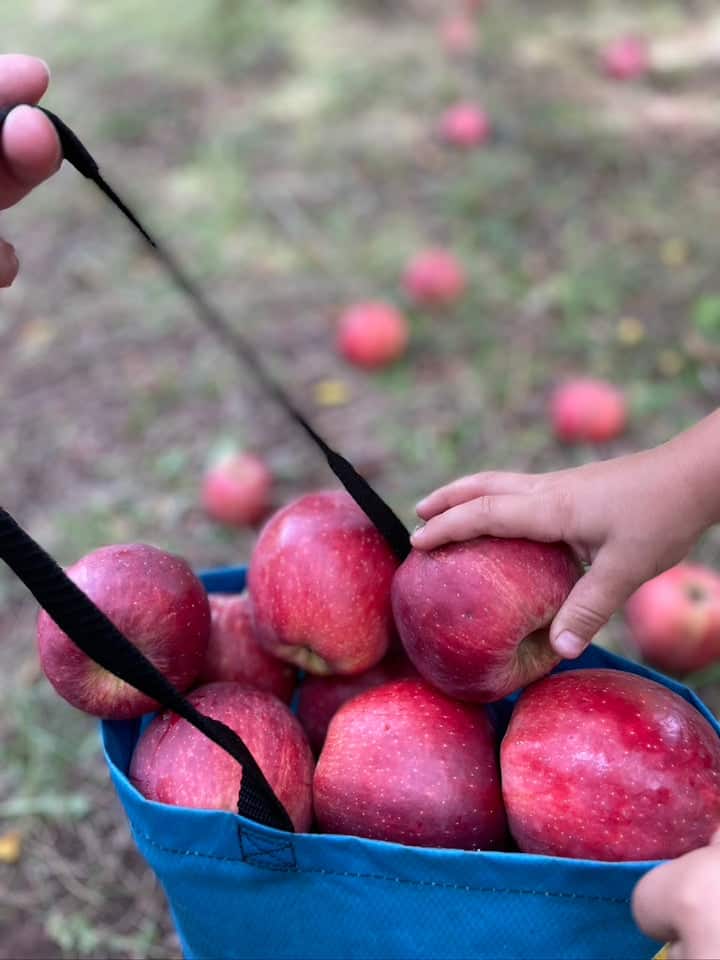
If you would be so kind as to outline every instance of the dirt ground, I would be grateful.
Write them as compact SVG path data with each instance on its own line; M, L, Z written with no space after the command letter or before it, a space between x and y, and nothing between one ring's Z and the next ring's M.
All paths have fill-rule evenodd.
M720 282L718 278L720 21L712 3L648 0L644 3L490 0L478 19L478 48L465 57L448 57L437 36L444 4L430 0L332 2L328 0L206 0L184 5L123 0L91 5L65 0L28 0L4 12L4 48L38 53L54 68L49 103L91 146L106 175L171 244L229 319L253 341L295 398L333 443L348 453L410 524L417 497L450 477L489 467L542 471L657 444L719 405L720 392ZM208 458L227 445L249 446L265 455L277 477L276 503L333 481L314 450L200 326L118 216L75 171L65 169L25 204L2 215L2 232L21 252L22 278L0 297L0 457L4 506L64 564L106 542L147 541L183 554L197 569L245 562L255 534L222 531L198 507L199 483ZM178 957L179 951L158 885L135 851L100 755L95 724L58 700L40 674L34 649L34 605L8 573L0 575L0 888L0 957ZM610 377L625 389L633 415L626 435L602 448L560 448L548 431L544 410L552 384L570 372ZM414 333L406 360L371 376L345 366L333 349L334 322L343 304L358 299L390 298L408 311ZM429 245L448 245L468 266L469 293L457 309L436 315L408 307L398 281L409 256ZM479 100L492 117L493 139L487 149L462 153L447 148L436 136L438 116L456 100ZM614 85L598 69L597 52L606 40L633 29L650 37L654 67L647 79ZM713 530L692 556L719 566L720 536ZM620 616L604 631L601 642L626 651L627 633ZM694 679L709 704L719 705L715 676ZM2 863L2 838L18 855Z

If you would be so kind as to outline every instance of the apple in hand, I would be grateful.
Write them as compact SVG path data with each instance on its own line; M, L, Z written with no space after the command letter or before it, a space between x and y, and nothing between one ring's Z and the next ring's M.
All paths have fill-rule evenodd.
M322 832L352 835L419 846L470 849L492 849L502 847L506 837L506 823L501 796L495 734L485 708L455 702L419 679L404 679L366 691L344 704L332 719L314 777L315 816Z
M430 249L421 252L412 259L407 266L403 276L403 285L412 302L422 306L439 307L451 306L461 298L466 288L466 279L464 269L454 255L444 249Z
M296 682L296 670L288 664L269 654L257 641L252 620L249 595L244 593L239 595L210 594L209 598L211 615L211 626L209 642L204 664L198 679L199 683L231 681L243 684L272 693L285 702L291 701Z
M392 579L399 562L381 534L345 491L323 491L301 497L274 515L261 532L251 557L248 582L256 634L261 644L272 654L315 674L358 674L381 661L395 635L390 598Z
M346 702L364 691L391 681L416 675L415 669L404 654L396 655L389 654L378 664L362 673L351 676L309 676L304 679L299 693L297 715L307 735L313 751L318 754L322 748L330 721L339 708Z
M393 607L400 638L411 661L426 680L450 696L463 700L486 702L498 700L553 670L560 659L549 644L548 627L579 576L579 566L568 546L557 543L539 543L521 539L482 537L428 551L413 550L395 575L392 592Z
M601 55L601 64L604 71L611 78L622 81L631 80L645 75L650 70L650 52L648 44L644 38L632 35L628 35L616 39L606 46Z
M699 670L720 659L720 575L712 569L696 564L682 563L643 584L628 600L625 611L633 643L647 663L668 673L681 674Z
M309 830L312 817L312 780L314 760L302 728L287 706L271 694L230 682L219 682L198 687L187 698L199 712L227 725L244 741L277 797L285 808L296 830L300 832ZM129 774L130 781L147 800L176 806L236 812L243 771L242 766L229 754L186 721L171 711L167 711L154 719L142 734L133 753Z
M174 686L183 692L192 685L201 670L208 644L210 629L210 611L206 590L184 559L146 544L108 545L89 553L66 571L69 577ZM126 719L138 717L157 708L158 703L99 666L77 647L45 612L41 611L38 621L37 638L40 663L45 674L58 693L73 706L90 714L111 719Z
M511 832L522 852L609 861L671 859L707 843L720 824L720 739L706 719L679 695L652 680L622 671L605 669L579 669L547 677L530 686L520 697L501 745L502 786Z
M202 493L202 503L207 513L218 522L235 527L251 526L261 520L269 511L272 483L272 475L265 462L256 455L236 452L225 455L208 469L203 480Z
M486 112L480 107L470 103L460 103L446 110L440 121L440 136L446 143L461 148L468 149L484 145L490 137L490 123Z
M562 441L568 443L593 443L606 442L619 436L626 426L627 410L623 392L607 381L589 378L580 378L567 381L556 388L552 395L550 403L550 416L555 435Z
M361 367L372 369L385 366L399 359L406 351L410 334L408 323L403 314L389 304L377 301L352 304L339 317L337 337L337 346L341 355L350 362Z

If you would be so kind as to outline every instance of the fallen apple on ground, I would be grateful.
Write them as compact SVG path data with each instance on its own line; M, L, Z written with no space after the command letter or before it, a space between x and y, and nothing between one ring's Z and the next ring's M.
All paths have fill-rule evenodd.
M364 691L394 680L417 675L415 669L404 654L390 654L377 665L362 673L351 676L309 676L305 678L300 689L298 700L297 715L307 735L313 751L318 754L322 748L330 721L339 708L346 702Z
M447 143L460 148L469 149L484 145L490 137L490 123L486 112L479 106L469 103L461 103L447 109L440 120L440 136Z
M127 638L181 691L188 689L197 678L206 654L210 631L210 607L204 587L184 559L146 544L107 545L86 555L66 571L71 580L95 603ZM58 693L72 705L92 715L115 719L126 719L138 717L157 708L156 702L102 668L81 651L43 610L38 619L37 638L40 661L43 671Z
M564 443L593 443L606 442L619 436L625 428L627 419L627 407L622 391L607 381L590 378L579 378L567 381L555 388L550 401L550 418L555 435Z
M405 679L364 692L343 705L330 722L327 737L316 768L313 787L316 818L322 831L422 846L470 849L501 849L506 838L506 824L499 783L495 734L485 708L455 702L419 679Z
M628 600L625 611L626 618L634 646L648 664L671 674L681 674L699 670L720 659L720 575L712 569L696 564L683 563L676 566L643 584Z
M314 674L358 674L380 662L395 636L390 597L392 579L399 562L387 542L345 491L324 491L300 497L274 515L262 530L251 556L248 582L256 634L261 644L271 653Z
M706 719L696 709L668 688L644 677L612 669L581 669L550 676L530 686L519 699L500 747L503 793L511 832L522 852L608 861L669 859L706 844L720 824L720 740Z
M403 314L391 305L380 301L370 301L355 304L347 308L341 315L338 322L337 345L340 354L351 363L364 368L372 369L385 366L399 359L406 351L410 334L409 326Z
M208 469L203 480L202 503L208 514L218 522L235 527L252 526L266 515L270 507L272 475L268 467L262 459L253 454L234 452L226 455Z
M444 249L428 249L416 255L408 264L403 275L403 286L409 298L417 305L432 307L446 307L454 304L461 298L466 288L466 279L463 267L454 255Z
M308 831L312 818L312 781L314 761L303 730L288 707L271 694L255 690L231 682L207 684L193 691L187 698L201 713L229 726L244 742L291 819L297 832ZM133 754L129 774L130 781L146 799L165 804L202 809L236 812L243 771L241 765L228 753L175 713L168 711L155 718L141 735Z
M210 594L209 598L211 614L211 627L207 653L198 681L203 684L212 682L232 681L271 693L287 703L291 700L297 679L297 671L291 665L272 656L258 643L253 626L249 594L244 593L239 595Z
M473 52L477 48L478 40L478 33L476 24L473 18L464 12L458 12L447 17L440 23L439 34L442 46L450 57L461 57Z
M622 81L635 79L643 76L649 71L651 64L650 49L646 40L642 37L634 35L629 35L615 39L604 48L601 54L601 64L604 71L611 78Z
M418 672L438 689L457 699L486 702L499 700L551 671L561 659L550 646L547 628L580 575L580 568L570 549L562 544L545 544L526 540L483 537L429 551L413 550L394 576L392 594L394 615L403 646Z

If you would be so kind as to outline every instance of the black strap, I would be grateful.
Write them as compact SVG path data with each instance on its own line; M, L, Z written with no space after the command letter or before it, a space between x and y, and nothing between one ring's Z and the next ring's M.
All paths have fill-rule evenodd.
M17 523L4 509L0 506L0 556L27 587L59 627L73 639L77 646L97 663L145 694L180 715L236 759L243 767L238 812L249 819L286 831L293 831L292 822L247 747L234 731L222 723L200 713L113 624L105 615L74 583L57 564Z
M51 617L86 654L111 672L182 716L226 750L244 766L238 810L252 820L292 831L291 822L246 746L229 728L199 713L179 693L72 582L49 555L22 530L9 514L0 508L0 556L31 591ZM186 273L169 249L158 242L102 176L97 163L73 131L55 113L40 107L52 123L58 135L64 158L99 188L137 230L177 286L192 303L199 319L256 377L263 387L287 412L323 453L332 471L382 535L399 559L404 559L410 551L409 533L395 513L346 458L331 448L292 402L282 387L269 375L253 347L233 329ZM0 109L0 132L5 119L12 108Z
M138 232L176 285L192 303L199 319L256 377L263 387L287 412L324 454L330 468L356 502L386 540L399 559L404 560L410 550L409 532L391 508L345 457L330 447L293 403L283 388L269 375L254 348L235 331L188 275L170 250L156 239L101 175L98 164L74 132L55 114L45 108L39 107L53 124L58 134L64 158L87 178L94 182L107 198L119 209ZM0 110L0 130L8 113L11 108Z

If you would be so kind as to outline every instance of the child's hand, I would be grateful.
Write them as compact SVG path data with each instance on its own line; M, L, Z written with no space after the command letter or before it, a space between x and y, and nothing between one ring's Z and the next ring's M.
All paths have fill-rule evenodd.
M20 200L36 186L56 171L61 161L60 145L53 126L41 112L28 107L20 107L9 114L3 126L0 138L0 210L10 207ZM43 62L34 58L20 55L0 55L0 106L8 106L19 103L37 103L46 91L49 80L48 70ZM0 238L0 287L7 287L14 281L18 269L18 261L12 246Z
M693 851L652 870L641 879L633 892L632 905L634 917L639 927L649 936L657 940L670 942L669 957L673 960L716 960L720 955L720 830L709 846Z
M418 504L417 511L427 524L412 536L413 546L428 550L447 542L466 540L477 536L522 537L544 542L565 541L572 547L581 561L593 564L576 585L551 625L550 639L558 654L569 659L578 656L596 633L639 585L681 560L706 527L718 519L720 502L720 414L714 414L686 433L657 448L624 457L548 474L483 473L466 477L434 492Z

